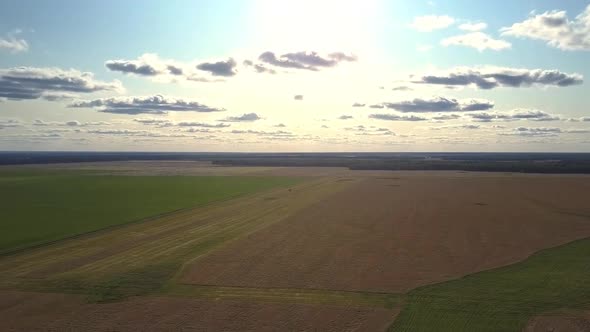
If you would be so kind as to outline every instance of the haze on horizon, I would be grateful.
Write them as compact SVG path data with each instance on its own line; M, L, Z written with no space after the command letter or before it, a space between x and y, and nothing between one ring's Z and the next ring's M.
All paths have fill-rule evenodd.
M586 81L590 75L590 2L586 1L442 1L244 1L234 0L212 1L59 1L5 0L0 3L0 150L149 151L321 152L326 151L502 151L590 152L590 89Z

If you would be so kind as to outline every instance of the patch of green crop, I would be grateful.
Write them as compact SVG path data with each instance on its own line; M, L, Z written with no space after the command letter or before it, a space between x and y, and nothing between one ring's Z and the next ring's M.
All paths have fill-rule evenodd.
M288 186L297 183L301 179L284 177L208 176L112 176L89 173L64 171L54 172L26 171L1 171L0 176L0 253L12 251L139 220L149 217L185 208L198 206L280 186Z
M562 246L541 251L522 262L505 267L482 272L451 281L418 288L407 294L406 304L392 326L391 331L521 331L531 317L546 312L566 308L582 308L590 306L590 239L584 239Z

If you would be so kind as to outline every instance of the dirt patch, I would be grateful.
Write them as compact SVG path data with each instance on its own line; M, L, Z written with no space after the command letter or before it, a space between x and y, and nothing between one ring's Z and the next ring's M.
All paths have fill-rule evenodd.
M581 312L576 314L566 315L543 315L531 319L524 330L524 332L586 332L590 331L590 312Z
M396 310L318 305L270 303L258 303L223 300L203 300L163 297L136 297L123 302L102 304L85 304L82 297L70 295L15 292L2 292L0 296L0 329L7 331L173 331L306 331L314 330L323 331L384 331L397 315Z
M186 268L182 283L195 284L252 287L307 288L385 292L405 292L418 286L456 278L468 274L520 261L536 251L590 236L590 210L586 193L590 191L590 177L561 176L484 176L444 173L434 176L419 176L415 174L395 181L403 187L389 187L390 180L369 178L310 206L281 222L235 242L202 258ZM473 202L485 202L486 205L477 205Z

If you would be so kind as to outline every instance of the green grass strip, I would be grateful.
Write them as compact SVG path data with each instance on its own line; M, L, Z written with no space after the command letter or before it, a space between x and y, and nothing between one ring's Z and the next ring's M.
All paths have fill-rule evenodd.
M590 306L590 239L583 239L561 246L541 251L533 255L524 261L508 266L478 273L455 280L418 288L407 294L406 303L390 330L394 331L521 331L531 317L549 311L567 308L581 308Z

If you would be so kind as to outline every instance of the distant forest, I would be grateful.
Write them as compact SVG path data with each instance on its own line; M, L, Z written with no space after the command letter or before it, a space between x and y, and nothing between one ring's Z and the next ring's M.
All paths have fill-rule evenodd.
M583 173L590 174L590 153L158 153L136 152L0 152L0 165L38 164L84 162L113 161L162 161L166 160L183 161L207 161L224 166L304 166L327 167L345 167L355 170L446 170L502 172L539 173Z

